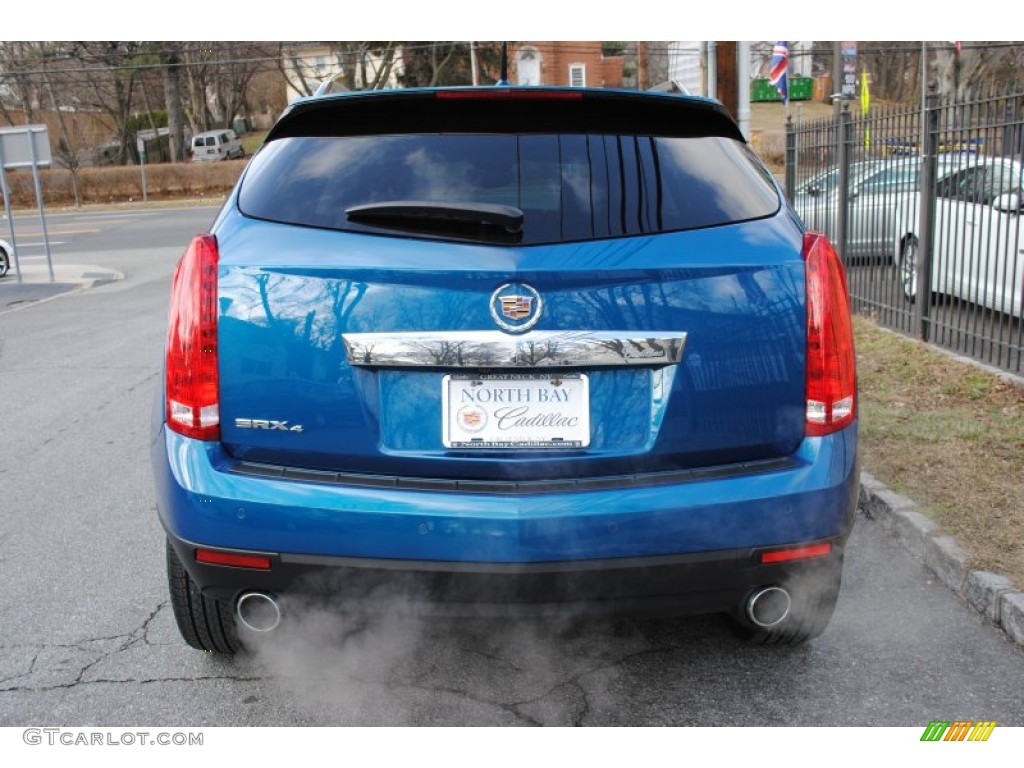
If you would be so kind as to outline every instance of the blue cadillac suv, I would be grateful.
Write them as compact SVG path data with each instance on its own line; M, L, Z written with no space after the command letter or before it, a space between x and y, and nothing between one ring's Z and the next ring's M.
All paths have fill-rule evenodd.
M172 286L160 421L152 444L157 506L167 537L168 578L175 616L186 643L209 652L234 653L251 633L272 631L286 616L289 595L317 595L342 609L379 610L392 600L440 614L725 613L756 643L798 643L824 631L836 603L858 489L856 371L845 273L828 239L805 230L723 107L714 101L671 95L587 89L493 87L433 89L330 95L293 103L271 131L208 232L193 239L178 266Z

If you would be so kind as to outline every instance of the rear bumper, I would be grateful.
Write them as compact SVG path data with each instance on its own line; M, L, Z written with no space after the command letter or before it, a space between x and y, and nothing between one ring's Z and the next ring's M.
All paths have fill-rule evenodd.
M793 563L763 565L759 548L686 555L530 564L442 563L427 561L391 561L268 553L272 565L268 571L212 565L195 562L196 545L169 534L169 540L188 571L206 596L233 606L244 593L253 591L278 596L301 595L304 604L311 599L339 605L346 610L374 613L390 610L436 616L572 616L603 615L662 616L722 612L737 609L757 586L791 585L803 578L827 584L841 570L845 535L827 540L832 546L831 554Z
M616 613L623 603L642 610L646 601L661 614L667 601L686 612L715 611L733 605L754 586L779 582L795 571L839 561L853 519L857 497L856 425L828 437L807 439L785 468L757 468L720 477L695 474L690 481L562 492L498 494L352 486L236 474L236 462L216 444L190 440L163 428L153 446L158 510L171 541L193 579L210 595L229 602L248 589L278 592L301 590L376 596L382 582L447 605L465 603L515 605L576 602L597 604ZM195 547L271 554L272 569L264 572L195 563ZM833 555L796 565L758 565L762 549L821 541L833 542Z

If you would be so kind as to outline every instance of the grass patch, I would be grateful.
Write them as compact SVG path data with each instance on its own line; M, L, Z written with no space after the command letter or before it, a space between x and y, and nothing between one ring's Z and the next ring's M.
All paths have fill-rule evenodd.
M1024 474L1024 389L965 363L961 363L918 342L879 329L870 320L855 318L860 399L860 431L863 468L890 486L914 499L973 555L972 566L1008 575L1018 587L1024 586L1024 495L1021 491Z
M250 156L258 150L262 144L269 131L260 131L262 132L247 133L241 137L241 143L246 156Z

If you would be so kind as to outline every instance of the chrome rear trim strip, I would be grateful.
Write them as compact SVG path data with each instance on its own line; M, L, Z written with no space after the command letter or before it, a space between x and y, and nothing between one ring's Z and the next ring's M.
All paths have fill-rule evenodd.
M681 361L687 333L638 332L532 331L514 337L498 331L467 331L463 332L347 333L342 335L349 365L379 367L503 368L534 368L553 367L588 368L597 367L677 364Z
M537 480L490 480L456 479L378 475L288 467L241 460L227 469L231 474L256 478L386 490L398 490L495 495L549 494L643 488L701 482L793 470L802 465L793 457L780 457L719 466L634 474ZM512 454L521 457L524 452Z

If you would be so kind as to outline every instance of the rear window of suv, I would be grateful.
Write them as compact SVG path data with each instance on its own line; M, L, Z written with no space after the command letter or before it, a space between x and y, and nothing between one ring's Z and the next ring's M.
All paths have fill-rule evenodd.
M779 196L762 164L744 144L726 137L664 137L643 135L573 134L469 134L432 133L360 136L291 136L270 141L253 160L240 187L239 208L244 215L272 221L335 230L389 234L387 229L351 220L345 212L355 206L400 201L513 206L523 211L522 244L558 243L704 228L770 216L780 208ZM428 230L410 234L430 238L466 239L453 234Z

